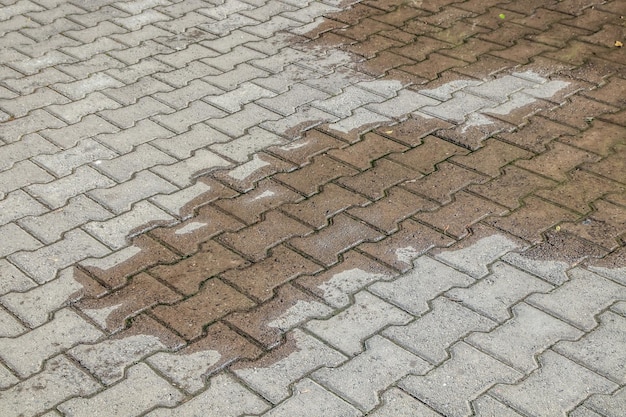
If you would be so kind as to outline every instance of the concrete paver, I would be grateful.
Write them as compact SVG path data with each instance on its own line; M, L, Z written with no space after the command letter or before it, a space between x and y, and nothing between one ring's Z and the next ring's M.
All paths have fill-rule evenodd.
M100 0L94 1L0 0L0 414L4 416L296 416L523 416L618 417L626 412L625 334L626 300L626 141L623 1L395 0Z

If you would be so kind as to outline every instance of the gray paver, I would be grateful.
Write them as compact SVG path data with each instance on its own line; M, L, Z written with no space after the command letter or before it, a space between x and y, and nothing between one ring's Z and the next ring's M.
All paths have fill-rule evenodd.
M545 293L551 290L553 286L525 272L518 270L503 262L497 262L491 265L492 273L474 284L467 288L455 288L445 293L448 297L491 318L496 321L503 322L510 317L509 309L516 303L535 292Z
M331 415L338 417L355 417L363 415L358 410L309 379L303 379L293 386L293 395L288 399L262 416L265 417L290 417L299 414L305 409L308 417L325 417Z
M189 131L171 137L155 139L151 141L151 145L156 147L174 157L182 160L193 156L194 152L212 144L226 142L232 140L228 136L200 122L199 124L193 125Z
M583 335L579 330L551 316L524 303L520 303L512 309L514 317L496 329L488 333L476 333L469 336L466 341L506 363L526 373L530 372L538 366L534 358L557 341L562 340L574 340Z
M358 406L362 411L370 411L379 403L378 392L408 374L423 374L431 368L430 364L382 337L375 336L365 342L367 348L364 352L338 367L333 369L325 368L313 373L312 378L339 394L343 398Z
M3 295L12 291L25 291L36 286L36 283L33 281L11 263L4 259L0 259L0 282L0 294Z
M580 268L576 268L570 271L571 280L547 294L533 294L528 299L529 303L567 321L584 330L588 331L597 326L595 316L615 301L626 297L626 288L591 272Z
M57 312L53 320L44 325L37 328L16 338L0 338L0 356L5 362L9 366L22 377L27 377L39 371L45 361L66 349L81 342L92 342L102 336L101 332L91 324L71 310L65 309Z
M596 393L608 393L614 390L617 385L556 353L547 351L539 357L540 368L523 381L515 385L498 385L489 392L494 396L526 414L533 416L552 417L560 417L590 395ZM566 384L562 384L564 380L570 381Z
M626 318L608 311L599 316L600 325L594 330L575 342L561 341L553 348L558 352L604 375L621 384L626 383L626 353L622 348L626 340ZM597 352L603 352L599 356Z
M16 318L4 309L0 307L0 338L6 338L15 337L29 330ZM6 367L2 366L0 368L0 375L5 376L8 378L11 373ZM4 388L10 385L7 378L6 382L0 382L0 388ZM0 381L4 381L1 377ZM16 377L12 376L17 381Z
M521 374L489 356L463 343L459 343L452 347L451 358L425 376L408 376L398 385L445 416L453 417L470 416L472 413L469 402L477 397L498 382L511 383L520 378Z
M157 139L168 138L174 135L173 132L148 119L139 121L132 127L116 133L107 133L96 136L96 140L122 154L130 153L134 148L143 144Z
M490 396L484 395L475 400L472 404L475 411L475 416L478 417L521 417L523 416Z
M24 250L34 250L44 245L41 242L14 223L10 223L0 227L0 236L7 237L3 239L3 244L0 248L0 257L4 257L13 253Z
M447 349L455 342L470 332L478 332L491 330L496 324L487 318L473 312L444 297L439 297L431 302L431 311L406 326L395 326L385 330L383 334L407 349L434 363L442 363L448 356Z
M595 395L585 402L585 405L593 410L597 411L607 417L619 417L626 408L626 388L621 388L611 395Z
M460 286L467 286L475 282L467 275L431 258L423 256L413 261L413 269L395 280L388 282L379 282L370 286L370 291L379 296L399 306L415 315L420 315L429 310L428 302L440 294L453 287Z
M225 417L235 417L245 414L253 414L257 415L269 408L265 402L253 394L245 388L232 377L226 374L221 374L211 379L208 389L198 396L174 409L158 409L147 415L150 417L199 417L209 415L217 415Z
M64 151L55 153L49 152L42 152L32 160L34 160L58 177L60 177L71 174L74 169L80 166L97 160L106 159L111 159L117 156L115 152L103 146L99 143L91 139L86 139L81 141L75 146Z
M103 340L94 344L79 344L68 351L68 355L80 362L80 364L107 386L116 383L124 378L126 368L131 366L147 356L158 351L167 349L168 346L161 342L158 337L147 335L135 335L114 339Z
M442 417L442 415L434 411L424 404L397 388L390 388L381 395L382 405L381 407L367 414L369 417L412 417L416 416L425 417Z
M109 178L99 173L89 166L83 166L76 169L72 174L46 184L36 184L26 187L26 190L33 196L44 202L53 209L59 208L65 205L70 198L90 190L97 188L113 186L115 182Z
M67 205L58 209L36 217L27 217L20 220L19 225L27 230L44 243L50 244L59 240L64 233L81 225L89 221L96 220L102 221L110 218L114 215L92 200L82 194L69 200Z
M94 164L95 167L110 177L121 183L129 180L136 173L157 165L166 164L168 165L177 162L174 158L160 151L154 147L148 144L141 144L133 151L113 159L101 161L99 164Z
M30 134L25 136L20 140L1 147L0 158L0 171L3 171L12 167L14 163L25 160L40 154L53 153L58 151L58 148L38 134Z
M405 324L410 320L411 316L379 298L365 291L354 294L354 304L347 309L327 320L311 320L305 327L332 345L351 355L361 352L363 341L384 327L391 324Z
M199 149L194 153L193 157L187 159L167 166L160 165L153 168L151 170L170 182L182 188L192 185L195 177L208 172L217 168L229 166L231 163L212 152L204 149Z
M178 190L178 188L149 171L139 171L131 180L106 189L99 189L89 192L90 196L115 213L118 214L131 210L133 204L158 194L168 194ZM92 217L88 220L107 220L109 217L98 218ZM87 218L80 222L82 224L86 222Z
M96 115L87 115L80 122L66 127L56 126L52 124L45 126L51 129L42 130L41 135L47 138L65 149L72 148L82 141L99 134L116 132L120 129ZM59 119L54 119L60 121Z
M299 330L295 330L289 334L288 338L293 338L296 348L294 352L266 367L258 367L250 368L242 367L234 373L253 389L275 404L289 397L289 386L310 372L322 366L333 367L344 361L346 357L325 345L316 339Z
M0 225L4 225L10 222L26 216L36 216L44 213L49 210L22 190L17 190L10 193L2 200L0 200Z
M134 206L132 210L106 221L100 222L91 222L85 225L84 229L99 240L114 250L120 249L127 245L127 238L131 232L137 233L147 230L152 227L155 227L157 222L164 223L173 222L174 218L165 212L148 202L144 201L140 201Z
M49 360L46 364L43 372L16 385L0 393L0 408L6 417L19 417L25 415L33 415L44 412L65 399L75 396L90 395L99 388L99 384L64 357L59 356Z
M72 230L65 234L63 239L51 245L44 247L32 252L19 252L10 256L10 260L28 274L33 279L40 284L55 278L57 271L73 264L78 261L92 256L99 257L108 254L109 250L97 241L89 236L84 232L80 230Z
M60 273L58 278L24 292L12 292L1 297L0 302L21 320L32 328L35 328L47 322L52 314L56 311L67 305L72 299L72 295L78 293L84 286L74 278L73 268L68 268Z
M483 277L489 273L487 266L509 251L519 248L520 244L504 236L495 234L491 236L485 237L478 240L468 247L455 250L447 250L437 254L435 258L439 259L467 273L475 278L479 278Z
M145 364L138 364L128 369L127 378L123 381L109 389L101 392L90 398L76 398L65 402L58 407L66 416L108 416L112 414L118 416L136 416L156 406L173 406L182 399L183 395L159 376Z
M45 183L53 180L55 178L29 160L25 160L16 163L9 169L0 173L0 197L4 197L4 194L13 191L17 190L29 184L38 183Z

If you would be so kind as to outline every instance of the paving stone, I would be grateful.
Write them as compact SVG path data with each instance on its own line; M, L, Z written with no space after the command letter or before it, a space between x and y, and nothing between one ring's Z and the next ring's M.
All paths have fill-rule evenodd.
M381 329L391 324L405 324L411 319L409 315L368 292L362 291L354 295L354 304L347 309L327 320L313 320L307 323L305 327L316 335L337 348L353 356L363 351L363 341Z
M131 327L118 333L112 337L93 344L79 344L68 351L69 355L76 360L85 368L107 386L111 385L125 378L125 371L140 360L157 351L172 349L182 345L181 339L174 335L170 331L147 316L143 315L133 320Z
M472 406L477 417L497 416L508 417L521 417L521 414L520 414L503 404L489 396L485 395L480 397L473 402ZM573 413L569 415L573 417Z
M444 415L453 417L471 415L470 402L497 382L512 383L519 379L522 375L516 371L464 343L460 342L452 347L450 359L424 376L408 376L400 382L398 386Z
M449 203L452 199L452 195L471 184L477 184L485 182L486 178L478 174L447 162L444 162L437 165L436 169L431 175L413 180L404 185L411 190L425 196L442 204Z
M221 236L219 240L253 260L258 261L266 257L267 250L278 244L295 236L302 236L311 233L309 228L279 212L273 211L269 211L265 216L264 220L235 233L226 233Z
M91 220L103 221L113 217L111 213L90 199L83 195L70 199L67 205L58 209L36 217L27 217L20 220L20 225L26 229L44 243L49 244L53 243L61 239L64 233Z
M204 389L207 383L208 376L220 371L226 366L237 360L252 360L260 355L261 351L257 346L227 326L221 323L216 323L207 327L206 336L199 340L174 353L159 352L149 357L148 362L162 373L177 386L182 388L191 393L195 394ZM223 351L222 346L228 346L228 351Z
M599 315L600 326L577 341L561 341L553 347L557 352L581 363L588 367L597 371L602 374L619 383L623 383L626 378L626 373L623 365L626 361L623 352L619 347L624 342L624 327L626 323L626 318L620 316L609 311ZM593 352L602 352L602 355L598 355Z
M468 333L475 331L487 331L493 329L496 324L492 321L467 309L444 297L439 297L430 302L430 311L415 321L405 326L393 326L382 333L402 346L434 364L440 364L448 358L447 350L454 343Z
M313 373L312 377L354 404L364 411L370 411L379 403L378 392L408 374L423 374L431 368L429 364L380 336L375 336L366 341L366 348L364 352L338 367L332 369L324 368ZM353 375L360 375L355 379Z
M76 304L79 309L101 327L113 333L122 330L129 320L143 311L159 303L173 303L181 298L180 294L176 293L162 283L146 273L141 273L134 276L127 285L98 299L82 299ZM137 294L142 294L138 298Z
M96 134L119 132L118 128L96 115L88 115L82 118L80 122L64 127L54 124L49 121L47 126L51 129L42 130L41 135L47 138L64 149L73 148L83 141L89 141L91 137L98 135Z
M289 386L311 371L323 366L335 367L346 359L344 355L330 348L313 337L298 329L288 333L286 343L271 353L252 363L241 363L234 367L235 374L254 390L273 403L276 404L289 397L290 393Z
M529 295L536 292L544 293L550 291L553 287L549 284L529 274L514 268L507 264L498 261L490 266L491 273L467 288L454 288L445 293L447 297L498 322L504 322L511 317L509 310L512 306Z
M218 210L211 206L202 206L194 217L174 227L160 228L153 230L150 234L178 251L186 255L190 255L197 251L200 244L225 231L235 231L245 226L231 216Z
M312 274L320 270L319 266L296 252L281 245L274 248L266 258L245 269L239 270L231 270L222 274L223 278L250 296L265 302L274 296L274 290L283 284L301 275L308 274ZM255 276L255 280L250 278Z
M126 154L132 152L135 147L153 141L157 143L159 139L174 137L174 133L149 120L142 120L137 122L134 126L128 129L124 129L123 131L109 134L102 134L95 137L101 143L116 150L119 154Z
M246 134L239 135L236 139L227 143L210 145L210 149L237 162L243 162L248 161L253 154L267 147L274 145L280 145L286 142L284 139L269 131L256 127L251 127Z
M6 338L0 339L0 355L7 364L23 378L27 377L39 371L47 359L81 342L93 342L102 336L101 332L70 309L64 309L57 312L51 322L16 338Z
M281 210L318 229L327 226L330 218L350 207L364 204L368 200L356 194L332 183L329 183L323 187L322 191L305 200L294 203L289 203L281 206Z
M539 357L540 368L529 377L516 385L498 385L490 390L490 394L529 415L561 416L571 409L590 395L596 393L609 393L617 387L614 383L551 351L547 351ZM565 387L561 382L565 378L572 382Z
M4 295L5 294L14 291L19 292L28 290L36 286L36 283L33 281L12 264L5 259L0 259L0 277L3 277L0 281L0 294Z
M626 401L626 390L622 387L612 395L602 395L598 394L594 395L588 400L585 403L586 406L601 413L605 416L610 417L617 417L623 408Z
M202 244L199 251L172 265L158 265L151 269L150 273L175 288L182 293L187 295L191 295L196 293L203 283L212 277L229 270L246 264L244 259L213 241L209 241Z
M61 178L46 184L34 184L27 187L27 189L33 196L42 200L52 208L57 209L67 204L68 200L72 197L90 190L101 187L111 186L115 184L111 179L100 174L89 166L83 166L76 169L73 174Z
M207 98L205 100L214 105L230 113L234 113L240 111L244 105L253 102L263 103L262 98L276 96L273 92L264 88L260 87L255 84L247 82L242 84L236 89L227 92L223 94Z
M400 271L405 272L412 268L412 260L436 246L440 246L445 247L451 245L454 241L450 238L423 224L417 222L411 219L408 219L400 223L400 230L391 236L380 242L361 244L358 248L368 254L388 265L392 266Z
M331 224L316 234L303 237L292 238L289 244L328 266L336 263L340 254L365 241L373 241L378 240L383 237L382 233L375 230L366 225L351 218L342 213L334 217Z
M82 415L88 414L93 416L106 415L111 412L121 416L131 416L136 415L156 406L172 406L183 399L183 395L160 377L145 364L139 364L129 368L126 380L104 391L89 399L77 398L65 402L58 407L62 412L69 416Z
M550 313L586 331L590 331L598 325L595 316L614 302L621 298L625 292L626 288L589 271L579 268L574 268L569 272L570 280L548 294L534 294L527 299L529 303ZM568 308L575 305L575 309Z
M208 126L200 122L199 124L193 125L189 131L176 135L167 135L168 137L159 138L151 141L152 145L177 158L182 159L192 157L194 152L207 146L219 142L225 142L231 139L227 136Z
M378 263L356 251L349 251L344 254L342 262L318 274L311 276L305 276L297 279L297 283L325 300L327 303L336 308L340 308L348 306L351 302L351 295L358 292L369 284L376 281L389 279L394 275L392 271Z
M79 272L74 272L70 267L60 273L58 278L25 292L13 292L0 297L2 304L31 328L35 328L46 323L55 311L67 306L70 302L85 296L97 296L103 294L104 288L90 278L85 276Z
M33 159L43 166L58 177L71 174L74 169L80 166L97 160L114 158L117 154L92 139L80 140L76 146L61 152L51 153L53 152L41 152Z
M601 258L605 252L597 246L591 244L575 235L562 230L560 232L552 231L544 233L544 241L530 249L520 253L512 252L505 255L502 259L518 267L534 274L553 284L560 285L568 280L567 271L587 258Z
M229 166L229 162L210 151L203 149L194 152L194 156L185 160L166 166L160 165L152 168L152 171L158 174L165 179L181 188L189 186L193 184L195 178L205 173L214 169Z
M283 417L292 416L299 413L306 412L308 416L315 417L327 416L330 414L340 417L355 417L363 415L358 410L343 400L323 388L316 383L309 379L305 378L296 383L292 389L292 396L288 399L269 411L262 415L265 417Z
M382 406L368 414L369 416L376 417L408 417L418 415L424 417L441 417L441 413L440 415L425 405L398 388L393 387L382 393L381 397L382 401Z
M100 258L89 258L80 262L80 266L103 283L110 288L118 288L127 283L128 278L147 268L160 263L171 263L179 259L176 255L157 242L146 235L140 235L132 240L132 245Z
M160 408L148 414L151 417L158 417L199 415L210 413L226 417L236 417L243 413L258 414L266 410L269 406L262 400L253 394L232 377L227 374L222 374L211 379L210 387L200 395L187 402L175 408L171 409Z
M136 103L124 106L126 107L113 110L106 110L99 112L102 117L110 121L123 129L129 128L135 125L138 121L155 115L170 114L174 112L175 110L164 104L150 97L143 97L138 99Z
M88 194L93 198L117 214L131 210L132 205L156 194L162 194L169 193L179 190L175 186L152 173L148 171L141 171L134 175L133 179L109 188L93 190ZM107 218L91 218L91 220L107 220Z
M478 197L465 191L460 191L455 196L454 201L434 211L418 213L413 218L425 222L446 233L459 239L464 237L469 234L474 227L474 224L490 216L495 222L499 220L501 216L507 213L507 209L490 201Z
M582 336L582 332L571 326L551 316L524 303L512 307L513 318L489 333L475 334L470 335L466 340L470 343L489 353L504 362L526 373L539 367L533 358L538 355L556 342L565 339L573 340Z
M253 189L256 183L278 172L283 172L290 171L294 169L293 165L280 159L274 157L262 151L253 155L250 160L228 171L224 171L216 173L215 177L219 179L230 187L235 189L240 192L246 192Z
M324 155L314 158L311 163L305 167L293 173L285 173L276 175L275 178L276 179L308 196L315 194L318 190L318 187L334 179L356 173L357 171Z
M157 195L149 200L161 208L176 216L186 218L193 214L193 210L199 205L193 202L209 202L221 198L233 197L236 193L232 190L228 189L215 181L211 181L205 178L199 178L194 184L183 188L179 191L166 195Z
M127 245L127 236L131 233L138 233L154 227L154 223L170 222L174 221L174 218L150 203L145 201L141 201L134 205L132 210L112 219L100 222L96 221L91 222L85 225L84 229L97 238L105 244L114 249L120 249Z
M253 307L254 303L248 298L216 278L212 278L206 282L196 294L175 305L167 306L163 305L156 307L152 310L154 315L188 340L195 339L202 335L205 326L234 311Z
M577 216L572 212L563 209L555 205L546 202L535 197L531 196L524 199L524 205L519 209L504 217L492 217L484 222L533 243L539 243L543 240L541 235L561 221L568 221L574 220Z
M393 281L376 283L370 286L369 290L380 297L399 306L414 315L420 315L425 313L430 309L429 302L445 291L456 286L466 286L471 284L475 281L470 277L426 256L422 256L413 261L413 269Z
M164 164L174 164L176 160L148 144L141 144L133 151L113 159L103 161L96 165L97 169L119 182L124 182L129 180L136 173L154 166ZM137 155L142 155L141 159Z
M24 160L14 164L13 167L0 173L0 196L4 197L8 193L16 190L33 183L46 183L52 181L54 178L45 171L33 163L29 160Z
M41 242L14 223L9 223L3 226L0 226L0 231L2 235L7 237L0 252L0 256L4 257L13 253L26 250L35 250L43 246Z
M0 393L0 409L4 410L6 417L18 417L25 414L33 415L42 413L68 398L76 396L88 396L99 389L99 384L63 356L58 356L47 361L42 372ZM32 394L24 397L24 392Z
M377 200L384 196L386 190L391 187L400 183L417 181L422 175L418 172L396 163L387 159L381 159L376 162L374 167L356 175L345 178L341 178L337 182L362 194L373 200Z
M0 338L7 338L16 337L28 331L28 328L19 320L13 315L3 308L0 311ZM5 388L18 382L20 380L14 375L3 365L0 369L0 374L5 378L1 384L0 382L0 387Z
M37 134L30 134L25 136L20 140L3 146L3 154L0 158L0 170L4 171L11 168L16 163L30 158L39 154L58 152L58 148Z
M610 250L617 249L620 245L619 236L624 233L624 221L626 213L622 207L601 200L594 204L596 211L581 221L574 224L569 223L564 225L563 230L569 232L574 233L594 243Z

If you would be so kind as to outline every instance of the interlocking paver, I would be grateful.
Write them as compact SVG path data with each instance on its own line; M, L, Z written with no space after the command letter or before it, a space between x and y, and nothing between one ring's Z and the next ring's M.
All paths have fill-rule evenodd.
M493 388L490 392L498 398L510 404L515 408L532 415L561 416L581 400L594 393L609 393L615 389L616 385L608 380L569 360L562 356L551 351L547 351L539 357L541 367L527 379L515 385L499 385ZM548 388L560 383L563 377L573 377L572 384L562 388L556 396L554 391Z
M313 373L311 377L326 386L365 411L369 411L379 403L378 392L407 374L422 374L430 369L430 365L416 356L402 349L381 336L375 336L365 342L366 351L334 369L324 368ZM358 378L353 377L358 374Z
M363 351L362 342L381 329L391 324L405 324L411 319L410 315L366 291L362 291L354 295L355 302L352 306L327 320L313 320L306 324L306 328L333 346L350 355L355 355ZM349 333L349 329L357 329Z
M4 338L0 340L1 356L8 365L23 378L38 372L47 358L54 356L64 350L81 342L94 342L103 334L91 324L70 309L64 309L57 312L52 321L16 338Z
M452 346L450 359L424 376L408 376L400 382L399 386L444 415L454 417L471 415L470 402L497 382L512 383L519 379L522 374L487 355L462 342ZM455 383L450 383L453 378Z
M67 401L60 405L59 409L68 416L89 415L95 416L99 415L104 416L111 412L121 416L134 416L156 406L172 406L183 399L183 395L164 380L145 364L138 364L128 369L127 379L106 391L102 391L92 398L86 399L78 398Z
M22 190L17 190L7 194L3 200L0 200L0 225L4 225L8 223L23 217L40 215L48 211L48 209L40 203L38 202Z
M44 371L7 389L0 394L0 408L10 417L18 417L24 413L32 415L44 412L60 402L72 397L82 395L86 396L92 394L101 387L98 383L64 356L60 355L46 362ZM23 392L32 393L25 397Z
M346 359L344 355L332 349L313 337L299 330L295 330L287 334L287 342L270 354L253 363L242 363L234 367L235 374L265 398L275 404L289 397L289 386L311 371L323 366L335 367Z
M142 316L135 320L131 329L122 331L112 338L92 344L87 343L78 345L69 350L68 354L106 385L111 385L123 379L125 375L126 368L130 367L139 360L157 351L179 347L182 343L181 339L176 336L152 319L146 316Z

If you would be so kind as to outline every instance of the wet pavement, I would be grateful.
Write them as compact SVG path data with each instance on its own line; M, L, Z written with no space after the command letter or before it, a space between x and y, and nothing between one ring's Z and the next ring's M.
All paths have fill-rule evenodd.
M620 417L626 413L626 51L626 3L618 0L482 1L137 0L133 1L0 0L0 341L0 409L2 416L430 416Z

